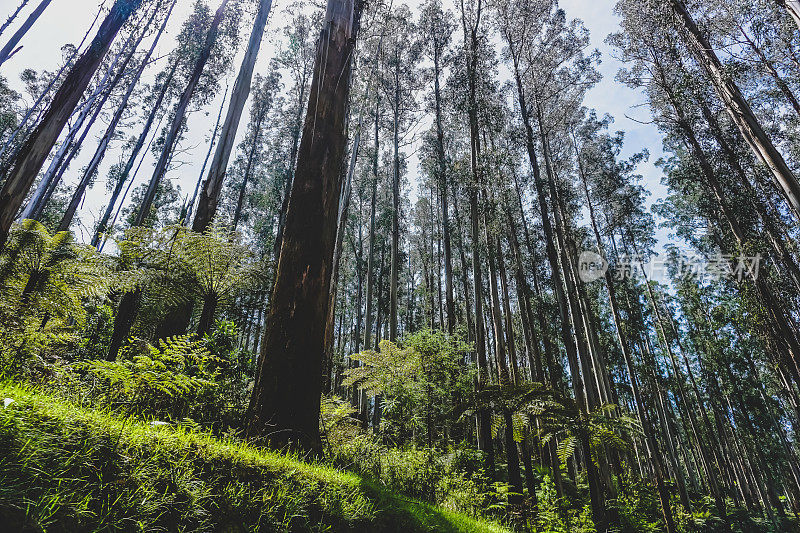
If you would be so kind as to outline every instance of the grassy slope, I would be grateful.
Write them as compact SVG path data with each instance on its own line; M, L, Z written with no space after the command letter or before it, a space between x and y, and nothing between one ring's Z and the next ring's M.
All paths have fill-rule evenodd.
M504 532L500 526L481 522L391 493L370 481L332 468L304 463L291 457L259 450L239 443L221 441L210 436L121 419L110 413L81 408L41 392L6 383L0 383L0 400L11 397L15 402L6 408L0 403L0 522L17 531L257 531L405 532Z

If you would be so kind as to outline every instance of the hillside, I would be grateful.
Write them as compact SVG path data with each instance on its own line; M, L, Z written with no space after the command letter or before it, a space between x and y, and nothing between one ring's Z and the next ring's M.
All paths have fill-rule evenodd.
M501 532L505 529L393 494L373 482L342 471L255 448L231 440L223 441L202 433L130 419L124 420L110 413L83 408L44 393L8 384L0 385L0 397L5 399L0 415L0 522L17 531L245 531L428 532Z

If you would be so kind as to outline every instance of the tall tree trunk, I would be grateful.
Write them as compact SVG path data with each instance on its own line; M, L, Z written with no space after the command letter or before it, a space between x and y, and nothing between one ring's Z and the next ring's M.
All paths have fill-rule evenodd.
M725 155L729 165L738 177L740 182L745 188L745 193L763 225L768 238L778 258L785 267L796 288L800 291L800 269L794 257L786 247L786 239L779 231L776 225L776 219L774 214L769 212L741 165L739 159L733 149L727 141L716 118L706 104L702 102L701 107L702 113L709 126L710 131Z
M452 257L449 216L449 202L447 182L447 165L444 147L444 134L442 118L440 80L441 70L441 52L439 44L434 42L434 88L437 153L439 193L440 197L442 222L442 237L444 249L445 293L447 313L447 329L449 334L453 333L456 321L453 283L452 274Z
M462 232L462 223L458 207L457 195L453 188L453 196L454 198L453 209L455 221L455 229L461 269L461 281L466 313L467 329L467 340L472 341L475 334L475 329L469 290L468 273L469 269L465 251L464 236Z
M339 274L343 249L343 245L352 193L352 183L359 152L361 132L361 118L355 136L345 180L342 188L337 217L336 228L336 235L333 254L333 263L331 272L329 301L325 329L325 350L324 359L323 390L327 390L331 369L334 359L333 345L336 310L336 298L338 290Z
M755 154L769 169L783 190L795 216L800 219L800 183L766 133L736 84L725 70L710 43L700 30L682 0L670 0L671 7L687 34L689 48L708 74L718 95L725 105L728 112L744 138Z
M42 0L18 30L14 33L9 41L0 51L0 66L12 56L18 50L17 46L19 42L30 29L53 0Z
M210 159L214 149L215 144L221 123L223 112L227 98L229 87L226 85L226 90L223 96L223 100L221 104L206 154L198 176L192 196L185 204L181 218L181 223L186 225L191 218L203 178ZM233 229L235 230L235 224Z
M156 47L166 27L177 0L173 0L169 10L150 48L141 61L139 67L132 76L125 94L106 130L90 162L84 170L82 177L62 218L57 231L65 231L69 229L75 214L88 186L95 175L126 109L130 98ZM156 6L141 35L138 40L132 47L130 54L119 68L119 72L107 94L109 95L113 88L124 75L128 65L149 29L158 11L158 6ZM103 103L108 98L104 98L101 102L96 113L100 112ZM89 132L88 127L83 135ZM78 147L83 143L79 140Z
M206 64L216 43L219 32L219 27L223 19L229 0L223 0L217 11L206 36L203 47L196 61L188 82L176 108L173 120L164 142L163 149L136 215L133 226L141 226L149 214L159 185L165 174L180 133L188 107Z
M251 177L256 157L256 152L260 141L260 137L267 111L269 110L269 106L265 106L258 115L253 134L253 143L249 150L247 162L242 184L239 193L233 219L232 226L234 231L237 229L244 203L248 183Z
M721 213L720 222L723 227L727 225L740 250L746 250L747 239L717 178L715 172L682 108L667 81L663 66L656 60L657 71L663 88L678 118L677 123L687 146L699 164L707 185ZM782 355L792 363L795 369L800 370L800 340L794 327L763 277L759 276L748 270L749 277L767 313L768 335L781 349Z
M489 384L488 363L486 353L486 344L484 324L482 274L480 251L480 212L478 199L481 182L479 165L480 145L477 96L478 31L480 27L482 11L482 0L477 0L474 18L468 25L464 4L462 0L461 12L467 58L468 90L468 113L470 132L470 163L472 182L469 186L470 215L472 235L472 263L475 304L475 340L478 369L477 389L480 390ZM478 447L487 454L487 468L490 478L494 478L494 454L491 436L490 413L482 408L477 414Z
M329 300L333 254L347 140L346 136L352 55L358 31L363 4L357 0L329 0L323 28L319 39L306 123L304 128L274 288L250 409L249 437L266 437L272 446L294 445L317 453L321 451L319 424L325 345L325 329Z
M379 121L380 97L376 101L374 132L374 141L372 189L370 204L370 224L367 262L366 301L364 343L365 349L371 349L372 343L372 306L374 286L374 275L375 231L377 195L379 159Z
M244 58L235 83L225 121L222 128L215 155L210 168L208 177L202 189L196 215L193 224L192 229L197 232L204 232L208 227L215 216L219 197L221 192L234 142L243 111L250 92L253 73L263 37L267 21L271 10L272 0L260 0L253 26Z
M50 81L45 89L41 93L34 103L28 110L14 131L5 142L0 152L0 157L3 157L13 144L19 134L24 132L28 122L55 85L60 80L62 75L67 68L71 66L85 42L89 37L103 10L103 6L101 6L96 15L89 28L84 35L81 41ZM5 166L0 167L0 175L5 174Z
M491 313L496 347L495 358L500 386L506 388L513 385L512 377L510 373L507 359L511 352L506 350L511 346L506 344L502 316L503 311L501 306L498 287L497 260L502 261L502 257L495 257L498 249L490 232L488 223L484 222L486 234L489 264ZM523 491L517 446L514 437L514 427L512 414L509 409L504 409L502 413L504 420L504 446L506 455L509 481L515 493L510 499L511 504L520 504L520 497L515 495L522 495ZM513 327L509 321L505 325L509 330Z
M113 90L124 74L124 68L120 69L114 77L116 66L134 39L136 32L132 31L127 41L116 54L92 93L83 103L76 119L52 159L37 188L21 214L22 219L29 218L39 220L52 195L56 189L74 157L78 154L86 137L93 126ZM124 62L126 66L133 56L134 48L125 58ZM82 128L81 137L77 137ZM93 115L89 118L93 110Z
M397 338L398 322L398 293L399 271L399 252L400 240L399 223L400 201L400 156L399 152L400 104L400 83L399 79L400 61L396 58L395 75L395 91L393 105L393 148L394 152L392 190L392 218L391 241L390 284L389 330L389 340L395 342Z
M717 472L721 465L714 464L708 455L708 449L700 438L695 417L688 404L685 409L689 415L691 429L696 438L703 463L707 465L710 488L720 517L725 525L727 531L729 527L726 507L724 496L721 492L717 477ZM640 263L641 269L650 303L654 314L656 325L660 334L666 353L668 354L680 395L684 400L687 396L684 389L682 378L678 371L677 362L665 330L662 318L645 270L644 265ZM632 246L637 257L641 257L638 252L635 242L631 239Z
M218 296L212 290L203 297L203 308L199 319L197 333L198 337L203 338L206 334L210 332L214 325L214 321L218 304Z
M652 465L655 476L656 486L665 526L667 533L674 533L676 528L670 505L670 494L665 482L664 467L652 426L647 413L648 410L639 389L639 384L630 347L623 329L623 322L621 317L611 272L606 269L604 278L609 297L609 301L618 341L621 349L634 399L637 415L644 434L649 463ZM578 163L578 167L589 211L590 220L597 244L599 256L605 257L601 236L596 221L595 214L582 164L577 142L573 135L573 141Z
M16 156L13 166L0 191L0 249L4 248L11 225L18 210L48 155L111 44L118 31L140 4L142 0L116 0L89 48L76 63L56 93L48 110L37 128Z
M111 197L92 239L91 244L96 247L100 246L100 237L109 230L108 225L115 205L126 183L138 156L146 141L156 116L162 104L177 70L178 62L176 61L172 66L168 74L159 91L159 94L150 112L144 127L133 149L113 191Z

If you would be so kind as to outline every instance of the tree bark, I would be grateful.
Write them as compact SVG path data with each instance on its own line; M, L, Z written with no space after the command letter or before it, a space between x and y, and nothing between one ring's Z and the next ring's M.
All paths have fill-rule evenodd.
M468 113L470 133L470 163L472 182L469 187L470 216L472 235L472 265L475 302L475 336L476 356L478 367L477 390L483 389L489 382L488 366L484 325L482 272L480 252L479 193L481 182L479 165L480 145L477 98L478 31L480 27L482 11L482 0L477 0L473 21L468 24L464 1L461 0L461 12L467 58L468 90ZM494 478L494 454L491 436L490 413L482 408L477 414L478 440L478 448L487 454L487 470L490 478Z
M250 92L253 73L263 37L265 27L271 10L272 0L260 0L259 5L243 61L235 83L225 121L223 124L217 149L209 171L209 175L202 189L198 206L192 228L195 232L204 232L211 223L216 213L219 196L221 192L234 142L243 111Z
M400 66L399 58L395 58L395 79L393 109L393 143L394 157L393 161L391 243L389 318L389 340L393 342L397 341L398 321L398 293L399 271L399 252L400 240L399 223L400 201L400 156L399 152L400 104L400 82L399 78Z
M332 267L346 146L346 127L351 76L351 62L363 6L359 0L329 0L323 28L319 39L306 121L303 132L273 293L251 404L248 434L251 438L262 437L274 447L297 447L318 453L322 450L319 429L320 405L325 347L325 326L328 308Z
M444 134L442 122L441 96L440 83L442 52L434 31L433 57L434 61L434 95L435 103L436 141L438 172L437 181L439 185L442 217L442 236L444 251L445 291L447 314L447 329L449 334L453 333L456 322L452 272L452 255L449 218L449 202L447 182L447 165L444 147Z

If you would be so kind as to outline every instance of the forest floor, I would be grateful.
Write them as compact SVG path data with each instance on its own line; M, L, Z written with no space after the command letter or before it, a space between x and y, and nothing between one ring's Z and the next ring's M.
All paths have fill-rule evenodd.
M189 429L123 417L115 412L86 408L43 391L12 383L0 383L0 520L14 531L181 531L392 532L505 532L503 526L482 522L393 493L373 481L320 464L306 463L294 457L255 448L233 438L221 439Z

